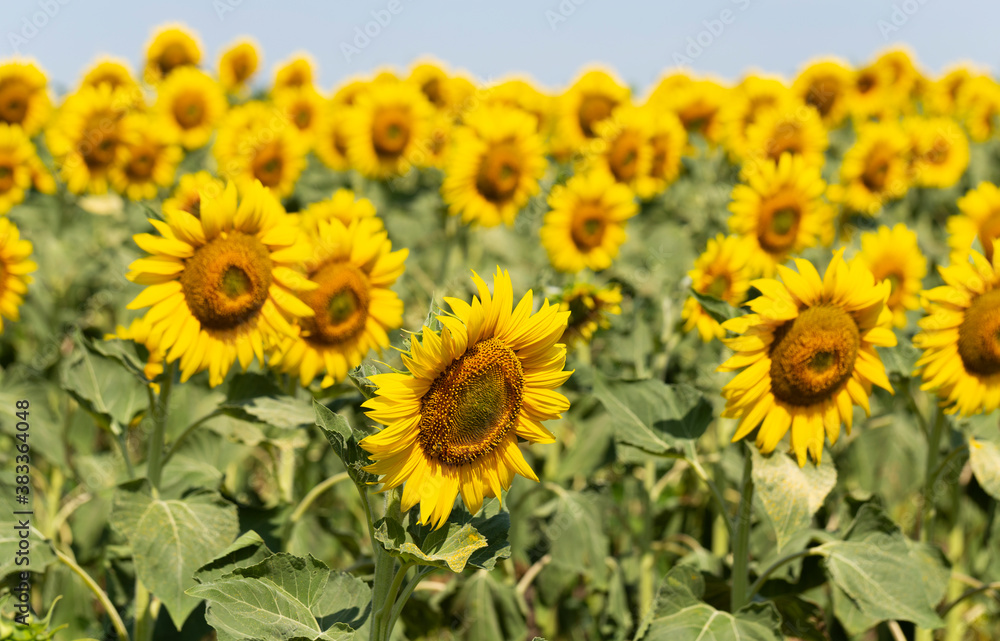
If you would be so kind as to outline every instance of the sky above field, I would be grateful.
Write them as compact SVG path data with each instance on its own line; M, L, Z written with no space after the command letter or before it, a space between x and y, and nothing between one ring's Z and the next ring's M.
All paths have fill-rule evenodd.
M835 2L796 0L733 0L633 2L606 0L303 0L176 0L169 2L127 2L107 0L3 0L0 15L0 58L18 53L38 59L58 88L75 84L84 66L104 52L125 58L137 66L152 29L165 22L180 21L198 32L208 60L213 66L224 46L241 35L252 35L264 50L264 80L270 81L273 65L299 50L309 51L319 65L319 86L330 89L344 78L388 64L404 67L425 53L486 80L519 70L552 87L564 86L587 63L601 62L611 66L631 85L645 88L666 69L679 65L733 79L752 68L788 76L813 57L833 54L856 64L894 43L908 44L926 70L935 73L958 61L971 60L993 69L1000 60L1000 40L994 35L1000 19L1000 4L963 0L840 0Z

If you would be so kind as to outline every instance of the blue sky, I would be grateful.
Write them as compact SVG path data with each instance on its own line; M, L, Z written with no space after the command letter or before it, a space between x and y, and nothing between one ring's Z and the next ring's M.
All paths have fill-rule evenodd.
M908 44L926 69L935 73L957 61L972 60L992 69L1000 59L1000 40L994 35L1000 20L1000 4L960 0L730 0L638 2L603 0L177 0L167 2L92 0L2 0L0 19L0 58L18 53L36 58L60 87L75 83L85 65L104 52L138 63L153 27L169 21L182 21L197 32L213 65L224 46L240 35L251 35L262 45L267 80L275 64L299 49L309 51L319 63L319 86L329 89L345 77L388 64L402 67L426 53L487 80L515 71L526 72L550 87L564 86L587 63L602 62L614 67L627 82L644 88L677 62L730 79L754 68L788 76L812 57L832 54L857 63L895 42ZM375 37L358 37L366 30Z

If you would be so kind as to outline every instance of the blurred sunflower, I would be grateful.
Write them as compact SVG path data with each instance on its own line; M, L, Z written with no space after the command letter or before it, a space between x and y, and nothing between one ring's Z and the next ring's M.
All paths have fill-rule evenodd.
M832 128L839 126L849 113L850 93L854 75L848 66L836 60L820 60L810 64L801 71L792 86L792 92L818 112L825 126Z
M589 343L598 329L606 329L610 327L609 315L621 315L622 295L618 284L603 288L587 283L577 283L563 290L557 301L561 311L570 313L566 328L560 341L570 349L580 345Z
M302 136L277 107L256 101L252 101L235 108L229 113L220 126L213 148L213 153L218 163L220 173L235 182L242 193L258 181L271 190L280 198L288 196L293 190L300 174L305 167L308 150Z
M840 184L831 189L831 198L841 203L849 210L873 216L877 214L886 202L902 197L909 188L909 167L910 141L899 124L888 121L876 123L867 123L859 129L856 143L844 154L840 169Z
M328 102L326 106L318 115L315 136L313 140L313 151L320 160L329 168L336 171L346 171L350 167L347 157L347 142L344 128L345 114L349 107Z
M954 264L967 259L968 251L973 248L973 243L978 239L983 254L989 262L993 260L993 245L995 240L1000 237L1000 189L991 182L979 182L978 186L957 200L957 205L960 213L949 218L947 223L948 243L950 250L950 262Z
M601 173L575 175L564 185L554 186L548 198L548 204L551 209L546 215L540 233L541 243L547 252L551 263L557 271L574 273L586 268L597 271L610 267L626 238L625 223L639 211L633 193L624 185L615 182L610 175Z
M31 273L37 270L37 265L30 258L33 249L31 241L20 239L19 229L6 217L0 217L0 333L3 333L3 319L16 322L20 319L19 308L27 291L27 287L32 281Z
M778 79L749 75L730 94L729 99L720 107L718 117L723 130L723 142L731 157L737 161L747 156L747 130L750 125L754 124L761 113L793 102L793 93Z
M959 98L966 83L976 75L971 66L966 63L949 69L945 74L930 84L925 98L925 102L928 112L934 115L955 117Z
M901 222L892 227L882 226L875 232L866 232L861 235L861 251L858 257L871 271L876 281L888 280L891 288L886 304L893 314L893 325L903 329L907 325L906 311L918 309L920 304L919 295L922 288L922 279L927 275L927 260L917 244L917 234Z
M707 80L695 80L681 85L676 91L663 93L662 98L650 99L647 104L653 108L657 105L676 114L689 136L700 133L711 145L723 141L725 130L719 115L722 107L728 100L732 90L716 81Z
M500 497L510 486L515 473L538 481L517 445L519 437L533 443L553 443L554 437L540 422L557 418L570 407L567 398L555 391L572 373L564 370L566 348L559 342L570 314L545 301L539 311L531 315L532 295L530 290L513 309L513 291L508 273L497 270L492 293L479 275L473 276L480 296L470 304L456 298L445 298L453 314L437 316L443 327L440 334L424 326L421 340L412 339L409 352L402 357L410 373L390 373L370 377L378 387L377 396L363 403L369 417L387 427L359 442L375 462L365 469L380 476L384 489L403 486L401 508L404 512L420 504L419 522L438 529L447 521L459 493L469 512L478 513L485 497Z
M687 273L692 282L691 287L698 293L722 300L737 308L744 304L752 275L749 265L753 244L745 237L719 235L709 240L705 251L696 260L693 269ZM696 328L703 343L716 338L724 338L725 331L719 322L706 312L696 298L692 296L686 300L682 311L683 329L686 333Z
M273 100L275 104L303 137L303 142L306 147L312 147L317 136L322 114L327 108L327 101L310 85L294 88L287 88L273 93Z
M180 359L181 382L207 368L212 388L220 384L237 358L245 371L255 356L263 364L265 350L294 332L286 317L312 316L314 312L295 295L317 287L292 268L309 258L309 247L274 195L258 183L249 189L238 205L236 188L231 182L217 199L202 193L199 218L178 209L164 210L164 221L150 220L161 236L146 233L134 235L135 243L151 255L132 262L126 278L146 287L128 306L129 310L150 307L144 318L151 326L149 343L166 354L166 363Z
M48 120L52 106L47 90L47 79L44 73L33 61L15 61L0 62L0 123L20 126L30 138L39 132Z
M245 90L249 80L257 71L260 61L258 46L253 40L243 39L228 47L221 56L218 65L218 74L219 82L225 91L229 93L239 93Z
M962 177L969 164L970 152L968 139L958 124L950 118L930 118L910 117L903 121L905 130L909 133L911 142L910 172L912 182L918 186L937 188L946 188L954 186Z
M744 165L746 171L758 171L763 164L772 164L785 154L801 158L804 165L821 168L825 162L825 154L828 144L828 139L826 131L817 112L804 104L796 102L787 102L774 108L765 110L759 115L754 123L748 127L746 134L746 153Z
M351 167L368 178L385 178L406 174L420 154L426 155L424 149L429 132L433 109L421 92L411 83L374 83L368 90L357 97L354 106L345 117L343 124L347 141L347 152Z
M451 115L463 111L463 104L475 91L475 85L465 78L459 75L453 75L442 63L432 60L422 60L414 64L406 81L418 87L428 101L436 110Z
M156 198L159 188L172 186L177 166L184 156L170 128L165 126L161 118L146 113L136 112L127 114L121 121L121 141L117 147L115 160L109 172L109 179L114 190L134 201Z
M181 24L162 26L155 34L147 46L143 77L147 82L155 84L166 78L176 69L188 66L197 66L201 58L201 47L194 34L190 32Z
M838 439L842 422L850 434L854 405L859 405L869 414L869 398L873 384L893 392L876 346L894 346L897 338L891 329L892 313L885 304L891 287L888 281L877 282L861 261L843 262L842 250L835 253L823 279L808 260L795 259L798 273L782 265L777 268L782 280L762 279L750 283L762 294L748 303L753 313L724 322L722 328L740 335L723 341L736 352L718 371L741 371L721 391L728 404L721 416L740 419L733 441L740 440L759 427L755 443L762 453L770 453L791 427L791 447L802 467L809 456L819 465L825 437L833 444Z
M483 89L477 96L483 103L489 105L498 104L519 109L533 116L536 122L536 131L546 139L553 125L553 117L554 101L552 97L537 89L533 82L525 78L512 78Z
M204 146L210 139L215 127L226 112L228 105L224 94L218 83L207 74L195 68L184 68L176 71L160 86L155 109L163 116L164 122L175 134L184 148L195 149Z
M678 178L682 165L681 160L688 143L687 133L682 124L675 114L668 112L652 112L649 134L649 142L651 149L651 158L649 172L638 181L636 189L640 198L647 200L662 192Z
M314 85L314 70L315 64L310 56L304 53L300 53L279 64L276 69L272 92L279 91L286 88L295 88Z
M904 48L895 48L882 52L872 65L886 68L889 82L888 92L894 102L895 111L914 112L917 103L926 86L926 80L914 61L913 55Z
M534 119L522 111L504 106L490 106L477 109L466 115L463 126L455 130L453 144L446 162L445 177L440 191L451 215L461 215L463 222L492 227L503 223L508 226L513 225L515 218L531 196L539 192L539 181L544 174L547 165L542 142L537 133Z
M998 124L997 119L1000 114L1000 87L994 79L988 76L982 75L967 80L963 85L957 99L956 111L973 142L985 142L994 136L997 131Z
M571 154L583 151L586 144L597 136L596 124L611 116L612 111L618 106L629 102L630 89L608 72L600 69L592 69L585 72L561 95L557 99L555 129L552 142L554 154L561 158L568 158Z
M296 335L282 339L269 359L270 365L280 371L295 374L306 387L321 373L326 373L320 385L327 387L344 380L372 349L379 353L390 346L387 331L399 328L402 324L403 302L390 288L404 271L408 249L394 251L380 220L374 217L356 217L346 224L336 217L321 219L312 217L304 228L312 245L311 256L304 264L307 277L319 287L301 295L302 301L313 310L314 315L298 321Z
M195 173L183 174L180 178L170 197L163 201L162 210L177 209L191 214L196 218L200 218L201 193L206 193L209 198L217 198L222 194L226 185L207 171L199 171Z
M730 233L751 239L751 251L748 265L754 273L770 277L774 274L776 266L810 246L832 241L834 210L822 199L826 186L817 167L807 165L801 157L783 154L777 163L761 163L758 170L744 176L745 182L734 187L728 209L732 214L728 221Z
M615 108L610 117L596 124L595 129L599 143L592 144L580 161L576 173L586 173L590 171L597 171L607 173L616 181L636 191L639 184L645 180L651 172L653 150L650 143L653 115L651 110L638 108L631 105L623 105Z
M855 71L848 96L848 103L850 111L855 120L860 123L872 118L879 118L891 113L895 105L895 100L891 93L891 81L890 70L884 66L872 64Z
M38 161L34 145L19 126L0 122L0 215L6 214L11 208L23 201L27 191L32 185L32 168Z
M88 85L96 88L106 84L114 91L119 90L126 95L131 96L130 105L136 107L143 106L145 99L137 81L132 75L125 61L112 58L103 58L91 66L85 73L81 81L80 86Z

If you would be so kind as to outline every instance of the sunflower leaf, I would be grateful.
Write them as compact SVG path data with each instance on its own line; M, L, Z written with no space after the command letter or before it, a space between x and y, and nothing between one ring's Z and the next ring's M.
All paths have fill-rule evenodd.
M822 505L824 500L836 483L837 473L828 452L821 465L810 465L800 468L794 460L784 453L776 452L768 456L761 455L756 448L752 448L755 495L774 529L779 551L786 546L797 533L809 527L813 516Z
M122 360L101 355L84 342L78 341L73 356L62 366L60 374L61 386L75 398L87 411L119 426L127 426L136 415L148 406L148 396L145 384L139 380Z
M227 389L226 400L219 407L232 417L271 425L281 429L294 429L312 424L315 419L314 413L305 399L297 399L282 392L269 377L258 374L239 374L233 378Z
M895 374L903 378L909 378L912 374L917 361L921 354L920 350L915 347L910 340L899 340L896 346L892 347L879 347L878 352L882 359L888 374Z
M529 631L518 603L514 586L502 583L489 572L480 571L469 576L462 586L456 597L456 611L461 613L467 627L465 639L524 639Z
M720 324L739 315L739 310L723 300L703 294L691 289L691 294L696 300L705 312L714 320Z
M363 470L370 463L367 454L357 443L369 433L359 429L353 429L344 417L335 413L325 406L314 400L313 405L315 416L315 422L329 442L342 462L353 481L360 486L378 482L378 477Z
M971 467L976 479L985 491L1000 502L1000 444L995 442L970 438L969 445L969 455Z

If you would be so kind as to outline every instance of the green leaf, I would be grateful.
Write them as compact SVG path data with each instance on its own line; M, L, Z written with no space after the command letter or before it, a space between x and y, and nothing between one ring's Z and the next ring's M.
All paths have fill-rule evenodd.
M237 418L254 421L285 429L293 429L303 426L311 425L315 419L314 413L307 400L295 398L283 393L268 376L257 374L240 374L233 379L228 388L226 401L219 406L229 414Z
M514 586L501 584L488 571L482 570L470 576L464 583L457 597L456 604L459 614L467 623L465 639L473 640L525 639L528 629L517 603Z
M357 443L371 432L352 429L344 417L335 413L325 406L314 400L313 407L315 414L315 422L342 461L347 471L354 482L359 485L364 485L378 482L377 476L363 470L370 462L365 451Z
M904 378L908 378L912 375L915 365L922 352L914 346L910 340L898 340L896 346L892 347L880 347L878 352L881 357L888 374L896 374Z
M969 447L969 456L972 470L977 480L984 490L994 498L1000 502L1000 445L995 442L970 438Z
M13 511L31 509L30 505L21 506L15 503L15 493L14 486L5 482L0 482L0 503L3 515L0 528L0 580L23 571L30 571L36 573L43 573L49 565L57 560L50 543L40 531L33 526L37 517L26 515L16 515ZM20 534L23 530L14 528L19 525L19 519L30 519L28 539L31 553L27 556L28 564L21 565L17 564L18 559L24 559L24 555L18 555L21 539ZM8 477L13 481L13 473ZM37 496L32 500L38 500Z
M756 603L748 605L733 614L718 610L701 600L704 596L705 584L700 572L684 566L676 566L668 573L661 585L649 614L636 634L636 640L651 641L704 641L708 639L715 641L779 641L783 638L780 632L780 617L772 605Z
M282 641L292 638L330 641L355 638L355 632L366 624L371 611L370 590L364 582L346 573L332 571L324 564L311 556L303 558L284 553L272 555L253 565L241 565L229 573L221 575L202 574L203 583L187 590L188 595L208 601L207 620L221 635L233 638L250 638L262 641ZM259 550L259 546L248 540L246 545L232 551L239 555L249 549Z
M713 419L712 407L699 391L687 385L668 385L657 379L631 381L608 379L595 370L593 394L615 420L617 428L616 440L638 447L648 452L659 454L682 449L683 445L699 438Z
M251 530L243 534L228 547L198 569L193 576L198 583L206 583L231 573L237 569L254 565L273 555L257 532Z
M576 583L579 576L585 577L599 589L605 589L608 579L608 567L605 561L610 552L609 538L605 531L606 512L601 509L598 495L564 490L560 488L555 497L536 511L536 516L549 516L543 527L543 545L551 555L551 561L542 571L547 577L562 573L561 579L554 582L556 589L563 590Z
M691 294L707 314L720 324L739 315L738 310L728 303L720 299L703 294L691 289Z
M217 493L204 491L190 494L181 499L164 500L153 496L147 479L140 479L121 485L114 496L111 523L131 543L137 575L145 586L165 604L177 630L199 603L184 592L195 584L194 572L226 548L239 532L236 508Z
M755 494L775 531L779 551L786 546L795 534L810 527L813 515L818 511L826 497L836 484L837 474L829 453L822 458L822 464L817 466L809 463L801 469L793 458L783 453L775 452L768 456L761 455L756 448L751 448L753 459L753 477Z
M62 368L60 374L61 384L86 410L103 417L109 421L113 420L120 426L127 426L136 414L148 407L148 395L146 387L121 361L102 356L92 351L88 346L78 343L73 357Z

